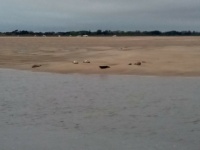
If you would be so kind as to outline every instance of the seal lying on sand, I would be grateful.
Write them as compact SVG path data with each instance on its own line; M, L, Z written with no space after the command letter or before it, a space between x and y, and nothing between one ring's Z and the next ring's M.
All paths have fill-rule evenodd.
M78 64L78 61L74 60L73 63L74 64Z
M83 63L90 63L90 61L88 60L84 60Z
M141 64L141 62L137 62L133 64L136 65L140 66Z
M106 69L111 67L106 65L104 66L99 66L100 69Z
M39 64L36 64L31 67L34 68L41 67L43 65Z

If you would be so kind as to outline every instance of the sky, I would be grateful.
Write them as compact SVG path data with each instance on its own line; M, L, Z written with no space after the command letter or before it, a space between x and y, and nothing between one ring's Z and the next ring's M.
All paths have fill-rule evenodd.
M76 30L74 31L87 30L95 31L99 29L104 30L115 30L134 31L138 30L145 31L150 31L154 30L167 31L173 30L182 31L200 31L200 0L0 0L0 30L1 32L17 30L40 31L63 31L61 32Z

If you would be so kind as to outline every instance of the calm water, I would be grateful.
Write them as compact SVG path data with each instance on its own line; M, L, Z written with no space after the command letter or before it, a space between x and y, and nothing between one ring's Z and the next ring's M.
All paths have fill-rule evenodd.
M40 73L2 69L0 69L0 150L200 150L200 77L149 77L118 75L80 75L76 74L64 75L45 73Z

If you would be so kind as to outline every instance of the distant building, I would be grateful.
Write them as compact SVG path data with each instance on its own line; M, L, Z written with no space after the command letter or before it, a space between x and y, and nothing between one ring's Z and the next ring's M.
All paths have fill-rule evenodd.
M83 35L83 37L88 37L88 35Z

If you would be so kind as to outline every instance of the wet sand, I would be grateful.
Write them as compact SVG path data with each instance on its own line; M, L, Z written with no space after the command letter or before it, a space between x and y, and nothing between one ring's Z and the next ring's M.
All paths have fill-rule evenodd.
M67 75L13 70L5 69L0 69L0 149L4 150L85 150L148 150L199 150L200 146L200 95L199 91L200 87L200 77L166 77L119 75L89 75L71 74Z
M12 68L17 69L39 71L43 72L70 73L97 74L118 74L141 75L151 75L172 76L176 75L181 76L200 76L200 37L0 37L0 68ZM102 70L97 67L101 65L108 65L112 68ZM144 61L141 66L131 65L127 64L132 63L133 64L138 61ZM32 65L41 63L41 67L32 69ZM92 62L89 64L81 63L85 58ZM74 60L80 61L76 65L71 62Z

